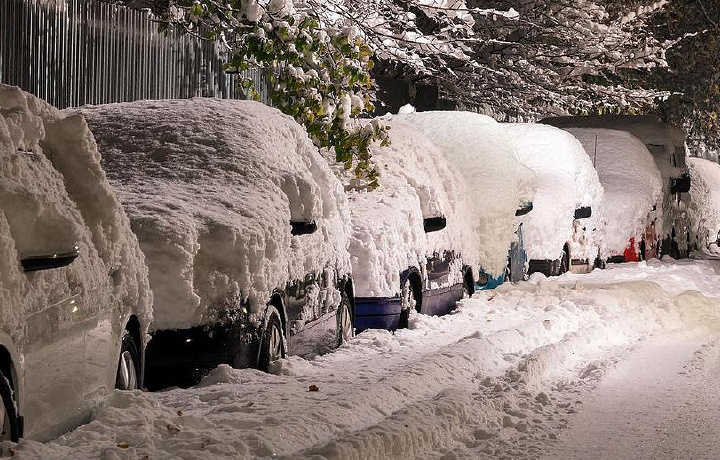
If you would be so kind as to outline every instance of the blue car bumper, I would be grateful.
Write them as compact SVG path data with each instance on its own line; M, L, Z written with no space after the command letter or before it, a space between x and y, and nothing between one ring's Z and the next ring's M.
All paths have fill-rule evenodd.
M355 328L359 331L367 329L379 329L394 330L399 327L400 317L402 306L402 302L400 297L355 297Z

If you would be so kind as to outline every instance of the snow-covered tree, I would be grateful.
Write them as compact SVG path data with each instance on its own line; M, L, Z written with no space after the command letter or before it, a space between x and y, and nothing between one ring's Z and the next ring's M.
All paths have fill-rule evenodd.
M341 27L325 21L324 17L301 5L297 8L291 0L231 0L227 2L212 0L179 0L171 5L163 24L204 38L224 42L231 54L226 68L242 70L252 67L267 70L270 82L270 98L274 106L293 117L306 127L311 137L318 146L334 149L337 161L341 162L359 178L365 178L369 187L377 186L377 173L370 159L369 144L374 141L386 142L387 138L383 127L373 123L360 128L350 120L373 111L373 94L374 84L370 76L372 52L352 26ZM242 84L251 96L256 92L251 79L245 79Z

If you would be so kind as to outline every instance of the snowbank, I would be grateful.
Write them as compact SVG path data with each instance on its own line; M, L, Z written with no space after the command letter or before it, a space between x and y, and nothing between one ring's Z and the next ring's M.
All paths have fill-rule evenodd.
M720 165L715 162L699 158L688 158L691 177L691 181L689 214L691 226L691 234L694 238L698 250L711 250L717 254L718 239L720 232Z
M303 128L279 111L255 102L197 98L188 100L143 101L82 108L83 113L96 136L106 170L128 212L150 268L150 281L155 293L155 329L179 329L217 321L220 314L233 310L243 301L248 301L251 322L259 320L259 314L274 289L283 289L288 281L302 279L309 273L327 272L333 278L334 272L349 273L349 256L346 249L349 217L345 195L341 185L311 142ZM316 221L319 230L309 235L291 236L290 221Z
M446 160L442 153L419 131L407 124L394 120L380 120L389 126L390 146L384 147L376 144L371 147L371 153L380 175L380 187L371 191L348 191L351 210L352 232L349 246L357 295L363 297L400 295L400 273L410 267L424 266L427 256L447 250L454 250L461 253L466 264L477 264L478 234L472 230L468 214L468 191L460 175ZM442 216L447 219L446 229L430 233L424 233L423 219ZM455 283L463 281L459 279L449 281Z
M535 174L518 160L513 143L503 127L490 117L474 113L458 111L448 112L437 111L405 114L393 118L409 123L424 133L443 153L445 157L461 174L471 193L468 199L472 214L466 217L472 221L472 230L476 233L480 243L477 247L477 257L483 270L494 277L502 274L506 265L510 243L514 239L515 223L514 214L520 203L533 201L536 179Z
M293 357L283 361L284 375L269 375L250 369L235 370L221 365L197 388L156 393L116 392L99 411L94 421L47 445L27 441L13 447L19 456L50 458L156 458L240 458L280 456L284 458L373 459L398 458L537 458L559 437L565 435L570 414L582 410L582 390L591 386L630 349L654 336L701 327L720 327L718 304L720 280L711 261L662 262L617 265L585 275L570 274L532 284L507 285L462 301L457 313L440 317L411 316L411 328L393 333L368 329L334 352L308 361ZM716 338L715 328L707 340Z
M601 257L606 258L612 255L622 254L632 236L639 243L647 225L651 224L654 219L661 219L662 179L652 156L642 141L626 131L585 128L567 128L566 130L579 140L594 163L597 172L605 193L603 205L606 221L605 244L601 251ZM662 227L661 221L656 224L658 229ZM652 212L653 206L657 206L657 210Z
M602 207L603 189L591 161L579 141L570 134L560 129L540 124L506 124L506 128L516 147L520 160L537 174L538 182L533 211L523 217L523 236L529 260L557 259L561 257L564 243L570 243L571 259L588 259L593 262L603 242L603 211ZM592 217L574 222L575 209L587 206L592 207Z
M137 313L144 328L150 323L152 299L143 255L114 191L110 187L100 166L100 160L92 135L82 117L64 114L53 107L16 87L0 84L0 255L0 313L3 319L0 327L19 345L23 344L28 332L24 323L29 316L76 293L78 285L85 286L82 306L77 313L90 319L96 317L100 311L116 311L127 317L132 310ZM29 275L23 273L19 261L22 256L52 253L70 249L75 245L79 246L80 256L64 270L46 270Z

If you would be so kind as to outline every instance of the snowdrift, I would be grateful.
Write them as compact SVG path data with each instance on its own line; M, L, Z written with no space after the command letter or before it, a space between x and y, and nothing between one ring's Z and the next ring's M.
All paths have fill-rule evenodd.
M603 258L622 253L632 236L639 243L647 225L662 217L660 208L662 201L662 178L654 160L644 143L628 132L616 130L584 128L565 128L581 142L587 153L592 159L605 193L603 205L606 223L605 232L605 246L600 250ZM658 229L663 228L660 220L657 224ZM657 211L652 211L654 205Z
M502 274L507 263L508 250L514 237L515 223L514 214L520 203L533 201L536 178L534 172L519 162L513 143L503 127L489 116L459 111L449 112L438 111L403 114L393 118L409 123L423 132L444 155L448 162L454 166L467 185L470 193L468 201L470 209L467 219L471 221L472 229L480 242L476 249L479 262L484 271L494 277Z
M603 192L597 173L579 141L570 134L560 129L540 124L506 124L506 128L516 147L520 160L536 173L538 180L533 211L523 217L523 235L529 260L557 259L561 257L564 243L570 243L571 259L588 259L592 262L598 254L598 248L602 246L604 237L601 225L603 212L602 208ZM575 209L587 206L592 207L592 217L577 221L573 220Z
M392 297L400 294L400 273L412 266L417 267L424 266L426 258L434 253L452 249L462 254L466 264L477 264L476 249L480 242L467 217L469 208L466 200L470 195L459 173L446 160L442 153L419 131L410 125L396 120L378 120L389 126L390 146L384 147L377 144L371 147L372 155L380 174L379 187L371 191L350 190L348 194L351 208L352 233L349 246L357 297ZM424 233L423 218L446 217L448 226L442 231ZM448 281L452 284L463 282L461 278Z
M324 269L331 282L336 272L349 273L350 267L346 236L349 232L349 214L342 186L311 142L303 128L278 110L252 101L224 100L195 98L188 100L142 101L82 108L83 113L96 136L110 180L117 188L148 261L151 283L155 293L155 329L180 329L210 323L247 301L251 322L257 325L261 311L274 289L284 289L287 282ZM316 222L318 229L313 235L291 236L291 221ZM334 303L339 304L341 295L334 289Z
M25 324L26 319L63 299L71 297L80 285L85 287L82 307L75 313L92 319L102 310L113 310L108 301L126 318L132 310L136 312L145 329L150 322L152 299L144 258L126 215L105 177L93 137L81 116L65 114L39 99L13 86L0 85L0 255L0 311L3 319L0 326L19 346L29 337ZM77 245L81 255L64 270L44 270L25 275L19 262L21 257L69 249Z

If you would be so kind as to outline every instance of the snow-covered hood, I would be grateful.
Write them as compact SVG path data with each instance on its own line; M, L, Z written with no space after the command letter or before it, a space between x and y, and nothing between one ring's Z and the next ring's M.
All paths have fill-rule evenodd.
M100 165L100 160L93 137L81 116L65 114L39 99L13 86L0 85L0 255L0 310L2 317L0 328L20 344L25 336L24 322L27 317L78 293L78 288L83 287L81 303L75 313L92 318L111 307L118 313L116 327L121 328L126 325L118 323L132 312L136 313L145 332L150 321L152 300L144 258L125 214ZM19 258L71 249L76 244L79 250L79 257L65 269L23 273Z
M586 128L567 128L583 145L587 153L593 160L601 183L604 189L604 206L606 226L605 246L602 252L603 258L622 253L632 236L639 242L646 226L650 224L656 219L661 219L662 191L662 178L652 156L642 141L626 131ZM658 229L662 225L658 221Z
M711 243L716 243L720 229L720 166L716 162L698 158L688 158L691 177L690 202L689 211L692 234L696 239L699 249L706 249Z
M529 259L558 259L562 254L563 244L570 243L571 258L595 260L604 237L601 224L603 213L602 205L603 189L591 161L579 141L570 134L555 127L539 124L505 124L516 147L520 160L537 174L538 182L533 211L523 217L523 236ZM591 206L592 217L574 222L575 209Z
M467 218L472 220L472 227L480 243L477 247L477 257L484 271L495 276L502 273L507 263L508 249L514 237L514 214L520 203L532 201L535 192L536 180L535 173L519 161L515 148L504 127L488 116L462 111L435 111L397 115L394 119L404 121L422 131L460 173L471 191L468 201L471 213Z
M233 310L246 301L252 320L258 320L261 307L265 305L274 289L283 289L289 281L303 279L309 273L317 274L328 268L343 274L350 272L347 238L349 231L349 215L346 198L342 187L301 126L279 111L256 102L197 98L188 100L143 101L82 108L83 113L95 135L111 183L117 187L148 260L151 284L155 293L155 329L185 328L214 321L222 310ZM291 221L317 222L317 232L308 235L291 236Z
M357 296L392 296L400 294L400 272L409 268L423 265L426 257L445 250L452 250L462 254L467 264L478 263L473 258L478 240L467 217L468 207L466 200L468 191L459 173L446 160L442 153L419 131L407 124L394 120L379 121L389 126L390 146L384 147L376 144L371 147L372 156L380 174L379 187L371 191L350 191L349 196L353 231L349 244ZM431 233L424 233L423 219L442 216L447 219L447 228Z

